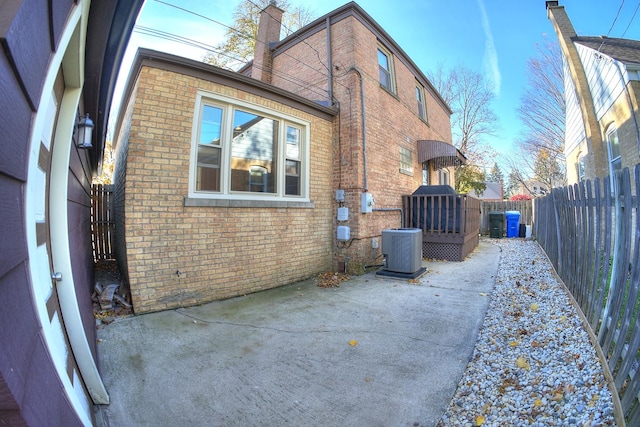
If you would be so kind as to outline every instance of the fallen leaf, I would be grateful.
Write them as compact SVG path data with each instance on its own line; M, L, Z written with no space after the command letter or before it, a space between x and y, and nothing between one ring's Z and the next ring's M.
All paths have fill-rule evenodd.
M516 364L518 368L524 369L526 370L530 370L530 366L527 360L523 356L519 356L516 360Z
M557 402L558 402L562 401L564 397L563 393L559 392L555 392L552 397L552 401L553 400Z
M542 406L542 400L540 399L536 399L534 402L534 406L539 407L537 406Z
M476 426L482 426L485 422L485 417L481 415L477 415L479 416L476 416L475 421Z
M508 344L512 347L515 347L519 345L520 344L519 341L512 341Z
M532 303L530 306L531 310L533 311L537 311L539 307L539 304L537 303Z
M348 342L350 346L356 346L358 345L358 341L356 340L351 340Z
M480 296L487 296L487 294L483 292L479 293Z

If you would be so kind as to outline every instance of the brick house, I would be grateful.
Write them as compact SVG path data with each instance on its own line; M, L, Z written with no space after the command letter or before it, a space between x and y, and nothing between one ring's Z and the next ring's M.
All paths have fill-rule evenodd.
M100 169L110 102L120 61L143 0L84 0L40 2L13 0L0 3L0 76L2 92L0 99L0 193L4 196L0 208L0 300L0 426L87 426L95 424L94 404L106 404L110 399L98 372L96 336L91 297L94 276L90 226L91 181ZM95 124L90 145L80 143L79 118L88 114Z
M118 261L127 276L136 313L197 304L244 294L301 280L331 268L332 229L331 222L333 207L331 192L333 119L335 110L239 74L171 55L142 49L135 60L125 113L116 138L117 165L114 177L119 248Z
M563 56L565 81L566 125L564 147L567 169L567 179L570 184L597 177L611 176L614 172L638 164L640 151L639 105L640 97L640 41L614 38L578 36L563 6L559 6L557 1L546 1L547 13L559 40Z
M416 65L379 25L353 1L322 17L279 42L281 10L272 4L262 11L254 60L237 73L152 51L140 51L127 86L126 104L116 138L117 162L115 178L119 217L119 262L129 279L135 312L154 311L240 295L301 280L330 269L359 273L367 266L381 262L380 237L383 229L402 227L402 194L410 194L422 184L453 184L453 167L466 159L451 144L450 109ZM337 219L338 208L349 208L346 217ZM349 227L349 235L338 235L338 226Z
M334 219L339 207L348 207L349 220L333 224L350 227L350 238L348 242L337 241L333 248L335 269L361 273L365 265L379 263L380 252L374 249L383 229L403 227L398 211L402 206L401 195L410 194L419 186L425 184L454 184L453 167L466 160L451 143L450 109L423 73L388 33L355 2L350 2L319 18L283 40L278 40L282 10L271 4L262 12L254 60L239 72L324 104L337 106L339 110L333 148L333 189L344 191L344 201L334 202ZM366 206L373 199L373 208Z

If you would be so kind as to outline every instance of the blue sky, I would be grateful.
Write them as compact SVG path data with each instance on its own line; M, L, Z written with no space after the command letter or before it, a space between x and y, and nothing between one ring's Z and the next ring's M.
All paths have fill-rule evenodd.
M447 69L461 64L482 74L495 85L495 98L493 108L499 118L501 129L497 136L484 140L501 154L509 154L521 131L521 124L516 111L527 83L526 68L527 61L536 55L536 45L544 43L545 38L556 38L546 13L545 0L408 0L382 1L361 0L357 3L379 23L425 73L435 69L441 62ZM204 50L145 35L139 32L145 28L159 29L210 45L215 45L221 40L226 30L225 25L232 25L232 14L238 2L229 0L146 0L137 22L138 30L134 31L124 64L126 73L137 46L165 51L199 60L204 56ZM640 40L640 11L633 17L640 4L640 0L560 0L579 35L590 36L606 35ZM290 0L290 3L304 5L319 17L346 3L344 0ZM194 12L199 16L163 4L169 3Z

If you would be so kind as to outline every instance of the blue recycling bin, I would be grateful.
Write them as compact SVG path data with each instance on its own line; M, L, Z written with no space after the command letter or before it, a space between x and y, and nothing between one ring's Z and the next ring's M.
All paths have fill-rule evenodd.
M507 226L506 235L507 238L518 237L519 235L519 229L520 211L506 211L505 214Z

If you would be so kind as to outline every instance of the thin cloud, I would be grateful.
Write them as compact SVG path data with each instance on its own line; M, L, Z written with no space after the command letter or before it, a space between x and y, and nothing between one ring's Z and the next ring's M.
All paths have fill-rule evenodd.
M483 60L483 66L485 71L488 75L493 85L494 94L498 97L500 93L501 79L498 57L488 17L483 0L478 0L479 10L480 8L482 26L486 37L485 46L485 52Z

